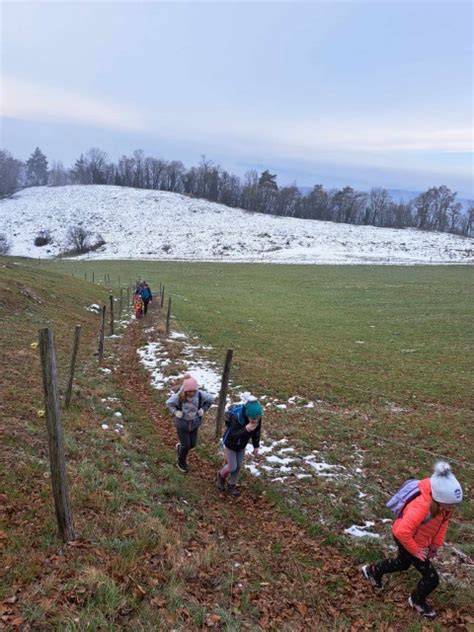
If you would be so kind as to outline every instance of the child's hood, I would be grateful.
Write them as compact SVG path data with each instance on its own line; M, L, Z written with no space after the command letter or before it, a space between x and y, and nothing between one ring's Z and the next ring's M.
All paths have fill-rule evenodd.
M426 502L431 503L432 499L431 488L431 483L430 478L428 478L420 480L419 487L421 495Z

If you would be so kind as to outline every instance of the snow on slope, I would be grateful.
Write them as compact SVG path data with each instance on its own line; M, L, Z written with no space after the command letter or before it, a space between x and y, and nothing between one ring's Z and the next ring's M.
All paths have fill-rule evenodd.
M398 230L278 217L243 211L173 193L110 186L77 185L54 188L40 187L25 189L9 199L0 201L0 233L6 233L12 244L12 255L46 257L57 255L64 247L67 228L82 223L85 228L103 236L107 243L103 248L84 257L107 259L137 258L141 259L268 262L283 263L369 263L373 264L474 263L474 240L441 233L424 232L413 229ZM40 230L50 230L55 243L42 247L34 247L34 239Z

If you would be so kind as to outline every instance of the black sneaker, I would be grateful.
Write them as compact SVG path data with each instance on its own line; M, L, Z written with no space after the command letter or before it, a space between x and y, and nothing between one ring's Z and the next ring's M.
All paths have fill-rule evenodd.
M240 491L235 484L228 484L227 489L227 494L232 497L238 497L242 494L241 493Z
M226 482L225 478L221 476L220 472L218 472L216 478L216 485L219 491L225 491L225 486Z
M414 609L419 615L425 618L432 619L436 618L436 613L430 605L425 601L420 601L411 595L408 600L410 607Z
M178 460L177 465L177 467L180 471L184 473L188 473L189 469L187 463L180 463Z
M368 580L372 587L374 591L379 591L383 589L383 584L381 578L375 574L374 569L374 564L368 564L361 567L361 572L364 578Z

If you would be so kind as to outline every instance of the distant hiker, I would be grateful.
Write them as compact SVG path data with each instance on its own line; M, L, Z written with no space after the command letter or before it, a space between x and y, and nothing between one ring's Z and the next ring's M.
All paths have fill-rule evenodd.
M227 494L234 497L238 497L240 492L236 485L245 454L247 444L251 438L253 446L253 455L257 456L260 443L261 421L263 413L263 409L259 401L249 393L244 393L244 403L232 406L225 411L225 418L226 428L222 440L224 447L224 455L226 463L221 470L217 473L216 484L220 491L225 491L228 477Z
M143 300L140 293L136 292L134 295L133 300L133 309L135 316L136 319L140 319L143 313Z
M140 294L143 300L143 308L145 316L147 314L148 304L152 299L152 293L150 288L144 280L141 285Z
M175 393L167 400L166 404L170 412L173 416L179 441L176 445L177 466L180 471L187 474L188 470L187 458L189 451L197 445L198 431L202 423L204 413L208 410L214 401L214 396L202 390L199 390L197 380L189 373L185 373L182 385L177 393Z
M425 598L438 586L439 578L436 570L431 561L444 541L449 522L456 504L461 503L463 494L460 484L453 474L448 463L441 461L435 465L433 476L419 481L407 481L387 504L398 514L391 529L398 548L398 557L386 559L377 563L363 566L361 570L363 575L370 583L375 591L383 589L382 578L384 574L407 570L412 564L422 576L416 588L411 594L408 601L410 606L423 617L432 619L437 615ZM419 489L410 490L417 484ZM402 505L407 496L412 496Z

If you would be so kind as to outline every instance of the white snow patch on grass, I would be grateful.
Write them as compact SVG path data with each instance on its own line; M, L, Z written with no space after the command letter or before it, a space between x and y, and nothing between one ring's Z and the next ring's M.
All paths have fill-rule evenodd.
M366 530L373 527L375 523L372 521L368 521L363 525L354 525L344 530L344 533L353 537L360 538L364 537L375 538L380 538L380 535Z

